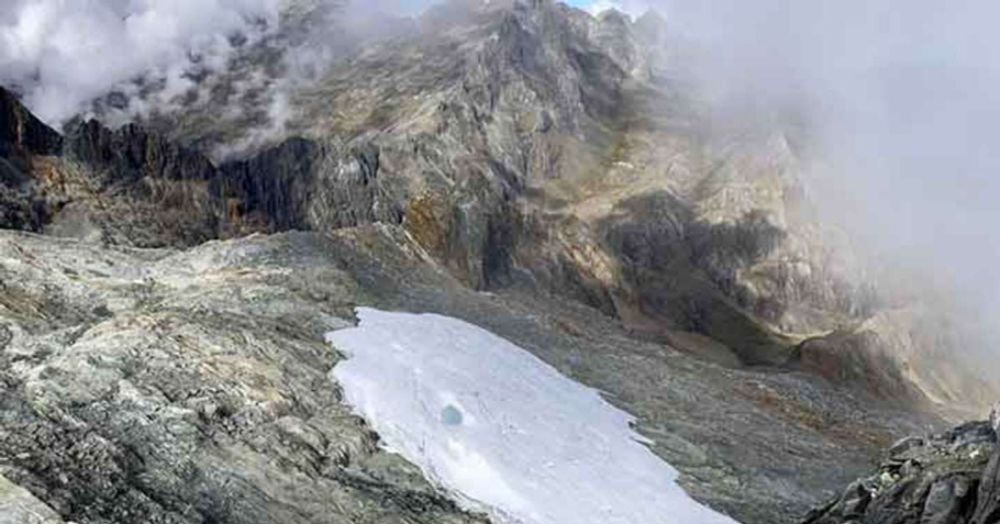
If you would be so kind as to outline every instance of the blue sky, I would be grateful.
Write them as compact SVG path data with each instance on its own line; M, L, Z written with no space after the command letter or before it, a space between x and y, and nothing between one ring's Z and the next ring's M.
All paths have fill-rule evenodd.
M591 11L599 11L613 7L630 13L634 15L642 14L637 11L644 11L646 2L639 0L563 0L568 4L579 8Z
M610 8L615 8L636 17L640 16L655 5L660 8L664 7L666 0L561 0L570 5L593 12L598 12Z
M635 14L640 14L643 9L649 2L642 0L560 0L570 5L583 9L593 11L599 11L607 8L614 7ZM433 0L398 0L398 4L404 12L416 13L436 2Z

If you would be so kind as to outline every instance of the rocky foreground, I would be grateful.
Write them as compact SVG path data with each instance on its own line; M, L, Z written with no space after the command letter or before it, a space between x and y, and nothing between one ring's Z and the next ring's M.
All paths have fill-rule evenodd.
M930 437L911 437L900 441L889 449L876 474L852 483L839 498L812 512L803 524L844 524L848 523L897 524L990 524L1000 522L1000 405L988 421L969 423Z
M463 513L434 490L412 466L378 448L378 437L344 405L328 374L340 357L323 339L324 332L353 323L354 306L445 314L478 324L534 353L569 377L604 392L613 404L638 416L638 430L652 440L652 450L682 472L682 485L693 497L748 524L792 522L870 468L870 457L892 442L935 423L804 373L731 369L698 359L656 342L642 342L597 310L527 290L509 289L495 293L474 292L455 279L399 228L368 225L331 234L293 233L214 242L185 251L109 247L18 232L0 232L0 473L20 488L4 491L6 500L30 493L66 520L91 523L136 522L320 523L475 522L479 517Z

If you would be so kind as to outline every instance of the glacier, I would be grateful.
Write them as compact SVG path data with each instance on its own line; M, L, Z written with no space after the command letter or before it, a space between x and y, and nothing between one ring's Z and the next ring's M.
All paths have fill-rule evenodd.
M326 340L346 357L335 366L330 375L343 389L346 402L381 436L382 446L419 466L427 478L455 499L464 509L485 513L497 524L711 524L736 522L692 500L676 482L678 472L651 452L644 439L631 428L635 417L610 405L598 392L566 377L524 349L488 331L461 320L440 315L387 312L369 308L357 308L358 326L329 332Z

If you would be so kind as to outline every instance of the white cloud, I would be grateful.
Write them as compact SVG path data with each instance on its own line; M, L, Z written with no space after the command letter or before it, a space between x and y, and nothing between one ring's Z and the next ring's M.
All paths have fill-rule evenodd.
M80 111L88 101L116 86L124 86L139 77L147 76L166 81L171 88L182 89L185 84L184 74L194 67L218 67L233 49L228 38L238 32L256 39L276 28L282 0L12 0L0 8L0 82L13 85L23 91L27 104L45 120L56 123Z
M700 93L714 93L736 107L762 107L773 114L791 109L809 121L813 149L824 159L824 166L808 179L826 216L846 226L887 272L896 275L913 272L922 286L933 281L969 310L979 312L992 327L1000 324L1000 238L996 231L1000 193L1000 91L1000 62L992 51L1000 45L994 22L1000 15L1000 4L986 0L935 1L849 0L822 2L781 0L659 0L667 13L673 37L682 33L701 47L699 74L705 81ZM995 347L1000 330L994 327L981 335L979 347Z

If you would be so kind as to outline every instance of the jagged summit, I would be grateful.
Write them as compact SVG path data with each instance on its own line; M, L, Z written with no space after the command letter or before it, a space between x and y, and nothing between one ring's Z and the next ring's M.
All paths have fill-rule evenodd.
M284 17L282 29L274 38L239 51L225 70L202 73L198 85L169 103L153 103L153 113L118 111L99 101L94 110L114 124L122 123L122 118L142 117L146 125L174 139L221 157L240 155L303 131L320 119L331 118L330 111L361 120L358 124L371 124L363 111L374 112L371 106L352 107L333 103L313 105L301 99L311 90L345 81L337 71L354 71L375 90L389 89L393 86L417 88L428 95L453 90L481 62L496 62L488 67L510 69L510 65L495 61L504 57L522 61L526 73L549 75L566 72L564 67L548 70L546 59L530 64L512 54L495 53L492 58L480 52L498 46L531 51L538 57L565 55L568 49L581 57L602 55L600 37L589 43L589 34L599 32L620 46L633 46L629 33L632 24L594 18L587 13L552 1L457 2L439 3L414 20L379 19L379 23L360 21L352 13L325 12L317 18L327 21L328 27L316 27L316 17L308 7L293 10L297 15ZM610 54L624 61L617 65L629 72L634 64L626 63L636 50L622 49ZM361 68L365 56L376 59L384 66L369 73ZM394 104L388 103L384 113L374 117L396 122ZM358 26L395 28L358 35ZM569 89L574 77L563 79L564 88ZM417 108L412 101L406 107Z
M62 141L58 133L50 128L39 120L25 108L13 93L0 86L0 121L3 125L0 129L0 157L10 159L16 156L35 155L49 155L58 153L61 149Z

